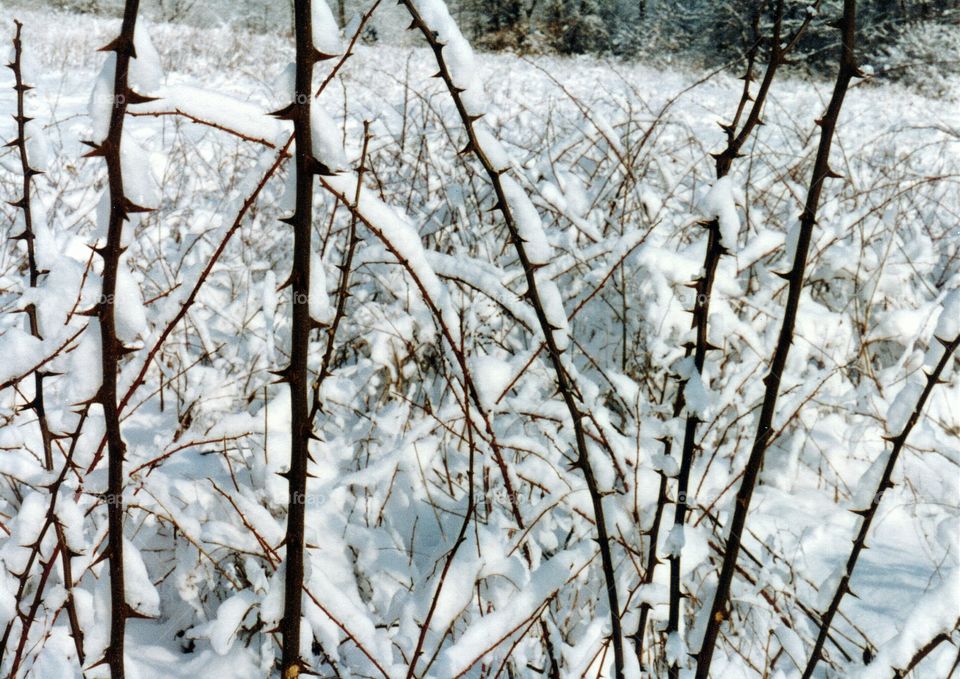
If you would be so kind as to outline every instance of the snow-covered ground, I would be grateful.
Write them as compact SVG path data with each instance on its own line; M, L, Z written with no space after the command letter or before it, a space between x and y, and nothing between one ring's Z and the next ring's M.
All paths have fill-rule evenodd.
M351 292L322 390L308 496L304 656L321 676L404 676L430 610L417 676L542 676L546 628L564 676L612 676L609 619L590 496L572 461L574 439L518 265L485 174L464 149L466 137L429 50L360 45L319 99L318 156L345 148L342 174L317 188L315 228L318 314L332 320L349 228L365 120L371 134ZM776 273L789 269L830 85L778 77L758 128L722 186L712 191L714 160L741 96L740 79L597 60L478 55L470 74L483 83L486 141L515 179L508 196L537 257L552 320L587 413L590 455L604 498L625 635L636 632L641 602L653 604L643 660L650 676L665 676L668 565L642 586L660 477L677 466L662 455L665 437L679 456L686 413L672 416L677 373L691 374L683 359L706 238L699 221L717 215L731 256L720 259L709 322L711 344L704 375L687 384L687 408L701 417L682 547L684 647L695 653L716 582L719 549L749 448L787 293ZM128 622L127 667L131 677L275 676L282 597L290 415L289 391L271 372L287 365L290 294L276 291L290 268L292 183L285 165L260 188L292 131L267 113L287 104L291 38L171 25L142 26L158 56L143 42L133 79L158 100L133 106L125 128L124 167L128 198L157 210L132 219L117 301L119 330L137 350L123 364L128 604L148 617ZM934 328L956 331L943 303L960 285L960 106L899 87L858 83L848 94L831 161L843 179L826 185L769 449L750 511L733 597L735 609L713 665L713 677L799 677L816 631L809 613L827 607L861 519L851 511L869 507L885 456L938 354ZM71 549L76 607L88 666L102 656L110 630L104 494L103 413L81 406L99 387L99 335L83 312L99 296L98 265L87 247L105 236L105 164L81 142L102 136L102 46L116 35L120 22L73 15L23 12L31 162L38 169L33 206L41 287L29 291L24 243L9 240L0 251L0 475L0 627L8 630L0 671L43 677L80 676L59 565L39 584L58 542L48 530L26 577L20 578L48 513L50 487L68 457L72 465L57 488L56 516ZM960 613L960 369L948 366L899 460L843 603L818 676L887 676L941 632L954 637ZM48 471L27 375L49 355L45 414L58 438ZM0 149L0 195L15 202L22 190L18 149ZM0 140L16 137L13 77L0 73ZM947 677L957 648L943 642L916 668L915 677ZM473 493L476 513L444 579L441 575ZM44 341L34 340L17 312L36 299ZM22 232L22 211L3 203L0 226L7 237ZM464 407L460 353L479 389L479 402ZM311 370L319 370L328 336L320 329L312 345ZM199 279L195 304L164 333ZM628 638L628 676L641 676ZM335 61L320 63L318 86ZM670 548L662 528L658 554Z

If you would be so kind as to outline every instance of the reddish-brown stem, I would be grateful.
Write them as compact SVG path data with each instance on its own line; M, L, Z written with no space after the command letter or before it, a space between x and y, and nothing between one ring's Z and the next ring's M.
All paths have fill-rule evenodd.
M535 267L528 256L509 202L504 191L501 173L487 156L475 132L476 117L468 112L462 96L462 90L455 85L443 54L444 46L411 0L400 0L413 19L413 25L421 32L431 49L440 70L439 74L446 85L470 140L469 149L482 165L497 197L497 208L503 216L525 277L528 297L533 307L542 331L550 360L556 376L558 389L568 411L574 431L576 447L576 457L573 464L583 475L590 495L597 527L599 548L608 600L612 643L614 651L614 671L616 679L622 679L624 672L624 662L621 625L614 564L606 526L602 497L589 457L583 418L584 414L578 404L579 396L565 366L542 300L535 274Z
M283 220L292 226L294 233L291 274L285 286L290 286L293 297L290 364L278 374L289 385L291 404L291 462L287 475L289 494L286 536L285 605L280 627L282 638L281 676L285 679L296 677L305 666L300 656L300 638L304 568L304 543L307 466L309 454L309 441L313 436L308 400L308 370L307 363L311 330L315 324L310 315L311 238L312 234L314 176L322 170L314 156L311 125L312 85L314 66L322 57L314 46L312 20L311 0L295 0L294 8L296 55L294 101L276 115L281 118L292 121L294 126L296 187L295 210L292 216Z
M134 34L140 0L126 0L120 35L101 50L115 52L115 65L112 108L107 136L102 142L90 144L94 150L86 155L104 157L107 166L110 203L106 243L95 250L103 261L101 296L94 308L101 336L101 357L102 385L93 400L103 407L108 453L108 485L107 489L108 537L107 555L109 562L111 610L110 639L104 660L109 666L112 679L122 679L124 675L125 622L130 613L124 593L123 538L123 468L125 446L121 432L117 393L117 382L120 358L130 349L123 346L117 335L115 323L115 300L120 259L123 251L122 236L124 224L132 213L142 212L146 209L134 204L125 196L121 154L121 143L128 102L144 100L142 96L130 89L128 82L130 60L135 57Z
M22 23L15 20L14 61L8 65L14 73L17 105L17 112L14 117L17 124L17 138L12 142L17 148L21 162L22 178L22 197L13 204L23 211L24 229L13 238L25 241L27 252L30 288L36 288L42 273L37 264L31 199L32 177L41 173L30 166L27 148L27 134L26 125L29 120L25 111L25 93L33 88L24 81L22 62L23 51L22 36ZM57 537L57 552L61 555L64 584L68 594L65 604L79 662L83 664L83 635L77 617L72 595L73 581L70 550L65 548L65 539L62 527L53 514L53 499L47 515L47 522L55 522ZM44 468L48 471L53 471L52 446L54 437L49 427L46 415L43 382L49 374L37 368L34 372L34 397L28 405L36 413L43 449ZM24 646L41 599L50 565L47 565L36 593L34 604L23 621L20 641L12 664L11 677L15 675L21 661ZM31 303L26 308L31 334L38 339L42 339L36 305ZM4 654L10 627L7 627L0 650L0 659ZM29 567L22 572L20 594L31 571ZM51 565L55 560L55 554L50 560Z
M810 679L819 661L834 618L845 595L850 593L849 583L861 552L866 547L866 539L885 491L892 487L891 479L896 463L910 433L918 421L931 392L939 382L942 374L960 344L960 335L953 339L934 338L944 346L943 354L931 373L927 377L927 381L907 422L901 432L887 439L892 443L892 448L869 508L855 508L854 513L861 517L862 521L849 555L840 581L826 610L820 617L818 625L818 633L803 673L802 679Z

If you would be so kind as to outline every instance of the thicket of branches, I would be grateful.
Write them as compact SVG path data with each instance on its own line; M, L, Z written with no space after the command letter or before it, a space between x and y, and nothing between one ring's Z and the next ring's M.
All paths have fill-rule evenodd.
M530 89L486 93L473 52L440 0L401 0L409 28L427 48L383 67L389 52L357 47L382 2L371 0L347 32L324 0L295 0L295 34L243 42L256 68L279 74L257 100L241 101L204 84L163 78L165 41L152 41L136 0L128 0L108 42L83 123L41 119L35 90L51 81L30 63L29 30L16 23L11 60L15 130L0 159L7 243L3 251L1 356L0 674L11 677L160 675L175 662L187 672L244 676L520 677L753 676L946 676L958 668L956 498L959 374L954 357L960 343L960 173L956 129L927 129L922 144L904 145L905 121L854 143L842 121L864 77L857 1L817 2L801 13L781 0L745 17L742 82L712 138L674 110L711 75L658 102L607 68L595 96L617 81L622 93L590 101L546 65L527 64L566 106L537 106ZM877 597L925 578L923 596L892 638L879 638L849 596ZM822 39L833 82L829 90L778 100L783 67ZM223 48L212 65L184 56L191 79L229 79L231 51ZM885 590L876 569L909 555L912 572ZM886 542L886 556L865 565L864 548ZM902 550L921 543L925 561Z

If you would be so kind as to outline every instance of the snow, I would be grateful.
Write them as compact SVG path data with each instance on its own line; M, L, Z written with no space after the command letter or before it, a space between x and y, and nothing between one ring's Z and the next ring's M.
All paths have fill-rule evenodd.
M923 382L917 378L908 381L900 390L895 397L887 412L887 429L892 437L902 433L911 415L914 411L919 398L923 389Z
M115 308L115 330L118 338L125 345L130 345L147 332L146 311L141 298L140 287L130 271L128 256L124 255L120 259L118 266L114 304Z
M492 410L497 399L503 391L508 387L513 376L513 372L510 364L498 357L489 355L475 356L472 360L471 371L477 386L481 400L485 408Z
M553 250L548 241L539 214L527 194L511 176L501 176L500 180L507 203L512 214L525 251L530 262L535 265L546 264L552 260Z
M136 612L149 617L154 617L160 615L160 596L149 576L142 556L139 549L129 540L124 538L123 554L124 576L124 588L126 603Z
M445 649L441 656L438 672L441 676L457 676L468 669L474 661L482 656L499 642L502 636L515 628L530 616L560 588L582 559L582 555L570 550L556 555L544 563L530 575L530 583L512 597L510 606L493 612L475 622L462 634L457 642Z
M576 442L514 247L488 177L463 150L464 128L418 31L406 33L405 9L381 7L378 45L360 43L313 109L314 154L337 174L316 177L310 314L328 323L355 200L364 121L371 121L350 285L311 446L302 647L313 672L336 674L314 650L315 642L342 676L404 676L467 503L471 462L476 509L442 590L415 674L427 676L522 675L547 666L535 613L542 611L565 676L612 676L608 607L589 492L569 458ZM473 53L443 2L416 3L438 36L468 113L487 112L474 122L478 143L501 177L565 368L574 382L610 534L625 635L633 634L642 601L652 605L645 644L654 659L676 658L688 673L716 580L717 536L727 531L785 301L784 272L795 254L798 211L817 137L812 112L822 110L831 83L779 75L759 128L728 178L711 187L713 151L725 141L715 122L735 112L743 82L720 72L675 101L635 156L637 144L664 103L704 75L692 68L549 56ZM290 269L291 232L277 220L290 213L291 155L264 181L292 127L270 115L293 96L291 35L138 21L134 89L159 99L132 106L124 125L123 170L130 200L157 208L127 221L116 301L118 331L132 351L119 364L125 480L128 600L152 619L127 621L127 670L144 678L275 675L283 597L291 415L290 389L269 372L288 364L291 297L276 287ZM929 372L958 328L958 166L956 105L879 82L850 90L837 137L849 181L826 184L775 420L778 433L762 465L732 593L734 625L725 625L712 674L794 676L808 651L814 627L803 610L821 610L832 596L862 519L849 511L871 508L892 446L881 437L901 432ZM103 242L110 206L101 159L81 160L80 140L102 138L110 119L113 58L93 51L117 35L117 19L22 9L35 66L27 99L30 162L47 170L32 182L39 285L29 288L25 243L1 239L0 381L20 380L0 395L0 624L16 615L18 580L51 502L49 487L72 449L73 461L58 490L56 518L74 555L72 592L91 663L108 643L110 605L106 564L92 564L106 544L104 416L93 398L101 384L100 331L90 311L101 292L102 262L88 247ZM957 374L951 361L897 463L856 569L833 631L853 662L830 650L836 676L884 676L952 624L957 605ZM22 611L39 591L40 608L24 652L24 672L69 677L79 671L62 604L68 591L56 564L41 591L40 577L58 536L50 529L27 576ZM722 257L711 297L710 351L700 375L685 350L705 243L703 216L720 218L724 243L737 257ZM689 482L690 517L682 528L672 522L685 419L701 417ZM682 613L679 633L657 640L668 614L666 555L681 552ZM52 472L46 468L31 371L43 361L46 419L54 432ZM653 583L640 586L662 477L667 481ZM15 200L21 181L17 148L0 152L0 183ZM914 673L945 677L957 652L943 643ZM310 334L309 367L314 377L327 342L322 328ZM15 110L11 73L0 72L0 109ZM24 226L22 211L0 202L8 236ZM340 36L318 4L317 42ZM185 315L166 332L208 264L210 272ZM23 312L36 305L43 341L32 337ZM539 68L547 69L589 112L594 124ZM864 637L879 651L869 668L860 662ZM466 401L464 363L480 402ZM0 118L0 139L13 138L10 116ZM682 381L687 410L673 415ZM628 181L619 153L633 160ZM318 64L318 81L336 63Z
M570 341L568 319L561 294L558 287L554 281L538 272L535 275L540 300L543 306L544 313L555 343L560 352L564 351L569 347Z
M136 56L130 63L128 78L128 85L137 93L143 95L151 95L161 84L164 76L161 64L160 56L151 40L147 23L142 20L138 20L134 33L134 47Z
M509 156L492 131L483 123L478 123L473 127L478 145L496 172L502 172L508 169L511 165Z
M311 256L311 271L309 295L310 315L313 320L324 324L332 322L333 310L327 290L325 269L323 261L319 253L314 251Z
M942 303L942 310L935 331L935 337L942 339L949 342L960 336L960 290L954 290L946 297Z
M41 362L44 358L43 343L29 333L17 327L9 327L0 337L0 354L5 358L0 364L0 383L5 383L11 379L19 376Z
M740 229L740 222L734 195L735 191L732 179L729 175L716 181L703 199L702 208L706 217L718 220L722 245L731 251L736 251Z
M88 104L88 114L91 120L92 130L91 140L96 143L102 142L108 134L114 99L114 80L116 68L116 53L110 52L106 59L95 82Z
M141 114L176 111L241 134L252 138L275 142L283 132L284 126L281 121L267 115L263 108L228 94L188 84L179 83L157 88L151 95L157 100L132 106L131 111ZM283 91L290 92L286 97L292 96L292 83Z
M313 151L314 157L332 171L338 171L348 168L341 140L340 129L336 123L319 104L315 103L311 108L311 124Z
M243 590L222 602L217 609L215 618L208 623L194 629L191 634L197 638L208 638L214 651L223 657L230 653L240 629L241 624L257 598L251 590Z
M342 50L338 26L331 10L326 0L311 0L313 41L315 47L321 55L331 56L338 55Z
M146 208L154 208L159 205L160 197L158 183L153 175L149 154L136 141L131 134L125 134L121 143L121 165L123 177L125 197L136 205Z
M677 556L681 554L685 545L685 526L681 525L673 525L668 532L663 551L665 556Z
M855 675L859 679L876 679L889 677L892 671L905 669L915 654L938 635L955 633L960 617L960 572L955 570L944 574L942 583L925 594L916 602L905 623L896 635L881 645L876 656L868 666Z
M443 57L456 87L469 91L474 84L475 61L472 49L452 17L444 0L414 0L414 4L426 24L436 35L440 43L444 45Z

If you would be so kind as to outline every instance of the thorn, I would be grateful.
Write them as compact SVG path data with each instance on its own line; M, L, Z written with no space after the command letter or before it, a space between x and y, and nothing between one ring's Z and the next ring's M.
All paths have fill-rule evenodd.
M154 619L154 616L150 616L138 611L125 602L122 607L122 617L126 619Z
M841 179L845 178L841 175L828 166L824 177L832 178Z
M295 103L291 103L286 106L276 111L269 113L269 115L279 119L293 121L296 108Z
M147 103L158 100L159 98L142 95L127 87L127 100L130 104L134 105Z
M870 511L869 509L849 509L848 511L863 518L866 518Z
M108 550L104 550L91 564L91 567L109 559L109 554Z
M338 55L321 52L315 48L310 51L307 58L314 63L330 60L336 58Z
M132 58L136 57L132 36L123 33L106 45L98 49L98 51L113 51L118 54L125 54Z
M118 349L118 355L121 357L134 353L140 349L138 347L130 346L126 346L121 344Z
M790 281L792 276L792 272L778 272L774 271L770 273L786 281Z
M92 150L81 155L82 158L102 157L105 156L105 151L102 144L99 144L89 140L85 140L80 142L86 146L90 147Z
M108 660L106 654L104 656L92 664L86 667L85 671L91 670L99 666L108 664Z
M121 209L124 214L145 213L153 211L154 210L134 203L127 198L123 197Z
M268 371L273 375L278 376L276 377L280 378L273 383L290 382L292 372L291 370L291 366L287 367L279 370L273 371Z
M307 167L308 171L315 175L324 176L333 176L335 173L326 165L312 156L309 156L307 160Z
M287 224L291 226L297 226L297 217L295 212L294 214L288 217L279 218L279 222L280 221Z

